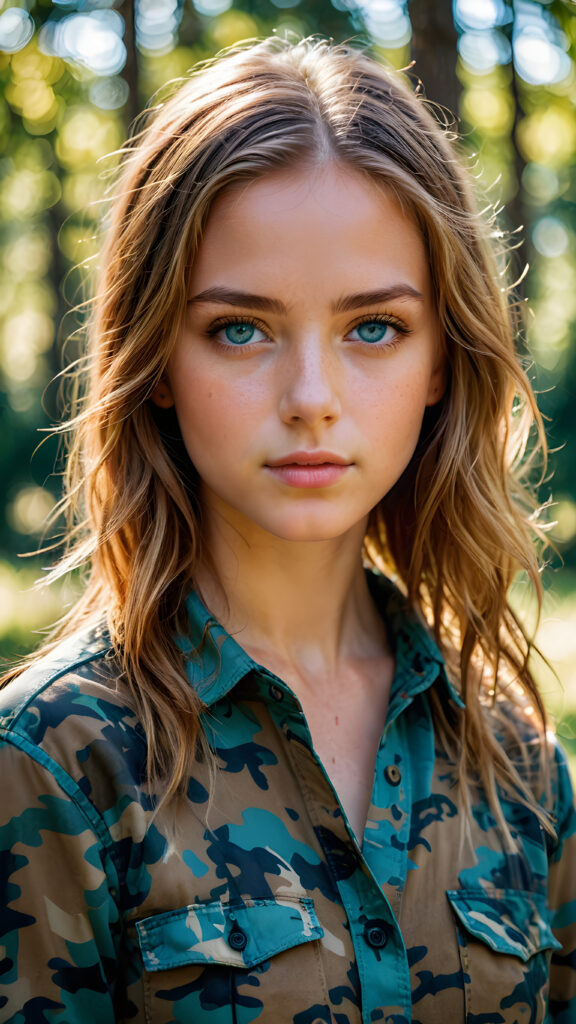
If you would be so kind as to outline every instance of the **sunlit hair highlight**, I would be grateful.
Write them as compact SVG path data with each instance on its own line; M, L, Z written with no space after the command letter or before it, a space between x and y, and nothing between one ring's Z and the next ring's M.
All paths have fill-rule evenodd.
M458 756L462 779L481 783L505 832L497 789L514 790L530 803L535 800L489 725L489 709L503 692L544 728L544 710L527 661L531 646L508 603L507 592L517 570L524 569L539 592L535 506L520 477L530 436L532 452L543 445L543 432L530 385L514 350L515 312L494 254L491 223L477 213L470 180L449 133L401 74L386 70L359 49L310 40L291 45L275 38L234 51L200 68L172 97L149 113L141 132L127 146L109 214L89 335L87 388L76 409L67 478L72 540L62 570L88 564L91 573L84 597L63 626L66 635L88 621L106 618L128 685L148 735L150 778L163 780L165 794L174 795L192 770L201 743L200 704L187 680L182 655L173 637L185 629L184 600L205 557L201 508L195 497L194 473L180 464L149 396L165 371L186 306L189 275L213 199L231 184L252 181L277 168L336 161L387 189L419 226L428 250L436 304L444 335L449 378L444 398L428 413L417 452L399 483L371 514L364 555L371 565L396 576L410 603L421 610L436 635L467 704L464 714L435 706L438 727Z

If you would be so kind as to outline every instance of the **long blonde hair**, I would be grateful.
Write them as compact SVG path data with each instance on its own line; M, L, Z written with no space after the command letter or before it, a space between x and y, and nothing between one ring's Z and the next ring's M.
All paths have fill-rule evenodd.
M89 333L87 384L73 416L74 438L69 457L65 498L71 517L69 551L59 571L88 564L91 572L84 596L61 628L66 635L90 621L106 618L125 681L132 694L148 737L150 778L163 777L168 797L175 793L190 773L198 753L200 704L188 682L175 634L185 629L183 597L193 587L202 551L202 509L196 498L194 474L169 438L173 426L161 425L149 397L167 365L185 308L189 275L213 199L227 186L305 161L337 160L388 189L416 221L427 246L438 314L443 326L450 380L443 401L427 416L418 448L403 478L371 513L364 554L373 565L396 575L409 603L422 609L459 680L467 710L455 721L439 705L434 709L441 731L459 753L463 777L479 779L498 814L497 785L512 787L532 799L503 748L493 738L485 708L503 688L520 695L544 728L544 711L527 661L531 646L508 603L507 593L515 572L523 568L539 590L533 503L519 476L532 423L542 444L543 432L530 385L516 355L514 311L495 255L490 222L478 214L468 174L449 134L401 74L388 71L358 49L309 39L292 45L276 38L239 48L200 68L169 100L149 113L143 130L127 147L109 215Z

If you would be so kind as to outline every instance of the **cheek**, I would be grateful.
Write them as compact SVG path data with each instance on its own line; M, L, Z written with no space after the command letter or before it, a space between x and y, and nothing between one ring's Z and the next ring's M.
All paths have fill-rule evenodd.
M182 435L189 454L194 462L198 450L202 450L211 434L214 422L218 421L218 397L219 393L211 376L198 372L196 367L192 373L185 360L173 360L170 366L168 377L177 417Z
M209 451L212 445L222 445L224 441L224 436L226 425L222 417L218 392L214 389L198 390L183 396L177 393L175 397L176 412L181 432L189 454L195 463L199 454Z
M170 370L170 383L179 425L188 453L195 464L223 459L243 442L247 430L252 430L257 417L248 392L237 384L228 381L225 374L214 372L209 368L195 366L192 373L183 365L175 361Z
M392 440L402 447L404 442L410 446L418 436L425 412L428 395L428 378L423 374L415 373L409 381L401 380L380 389L363 389L355 397L355 405L362 418L367 434L381 441Z

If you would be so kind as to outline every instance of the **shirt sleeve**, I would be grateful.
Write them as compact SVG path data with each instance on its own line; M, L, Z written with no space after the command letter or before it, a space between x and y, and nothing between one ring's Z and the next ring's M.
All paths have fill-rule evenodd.
M65 1021L69 1024L113 1024L115 1017L113 1001L113 978L116 968L115 936L118 913L113 893L116 880L112 861L83 802L89 804L73 780L38 749L22 750L10 740L0 743L0 776L2 788L0 815L0 1019L7 1024L20 1024L24 1021Z
M565 754L560 747L556 747L555 762L557 784L556 801L557 826L559 842L551 857L549 881L549 903L552 913L552 926L556 937L562 944L562 949L553 952L550 979L550 1019L553 1024L573 1024L576 1019L576 815L573 790Z

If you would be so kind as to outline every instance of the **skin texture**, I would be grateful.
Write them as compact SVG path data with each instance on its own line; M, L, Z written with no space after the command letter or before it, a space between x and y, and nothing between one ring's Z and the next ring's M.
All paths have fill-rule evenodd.
M356 172L332 164L281 171L227 191L213 205L192 275L189 306L164 379L152 397L163 407L174 403L186 448L200 475L209 547L219 583L210 572L200 579L201 594L214 613L252 656L291 684L302 704L316 747L358 833L363 830L376 751L385 720L394 667L383 624L368 593L360 556L368 513L403 473L414 452L426 407L440 400L444 387L444 360L425 247L418 229L389 194ZM273 465L321 451L340 468Z
M227 191L214 205L191 279L191 298L218 287L269 297L285 309L260 310L254 302L192 301L168 369L169 395L175 404L186 447L203 481L202 491L209 518L222 518L247 538L262 531L287 541L319 541L340 538L353 531L402 473L415 449L425 407L441 396L443 369L425 248L416 226L403 214L392 198L355 173L330 165L321 169L279 172L248 186ZM333 485L317 488L292 487L270 469L270 463L293 451L328 450L345 461L345 468ZM348 295L398 287L421 295L400 294L387 301L365 301L358 309L336 312L332 308ZM356 324L370 315L390 317L399 324L384 325L380 344L362 340ZM246 344L231 343L243 330L213 332L216 321L238 315L257 320L254 330L245 327Z

